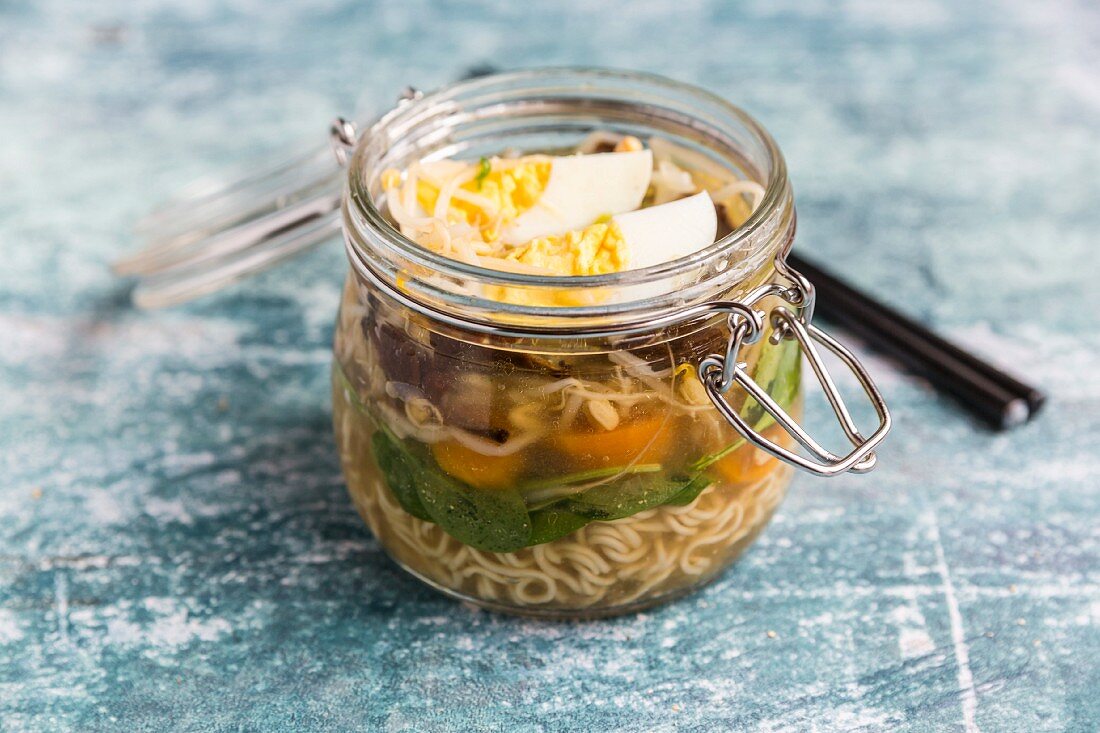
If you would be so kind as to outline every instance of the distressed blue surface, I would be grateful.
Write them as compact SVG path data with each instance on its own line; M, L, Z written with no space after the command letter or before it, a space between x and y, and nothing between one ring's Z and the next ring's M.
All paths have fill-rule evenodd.
M1100 725L1100 395L1096 234L1100 227L1100 12L1091 2L722 3L649 1L593 9L579 0L561 5L307 3L8 0L0 13L0 730L731 731L1096 731ZM799 247L948 334L1038 380L1052 397L1043 419L1008 435L984 433L927 388L875 362L897 419L875 474L826 482L800 477L774 525L738 567L704 592L665 608L623 619L583 624L538 623L474 612L435 595L387 563L345 497L330 434L327 377L331 324L344 264L337 246L190 308L153 314L133 313L106 263L130 248L129 223L181 182L322 136L332 115L384 107L407 82L429 88L484 60L507 66L584 63L655 70L707 86L750 109L773 131L787 154L800 210Z

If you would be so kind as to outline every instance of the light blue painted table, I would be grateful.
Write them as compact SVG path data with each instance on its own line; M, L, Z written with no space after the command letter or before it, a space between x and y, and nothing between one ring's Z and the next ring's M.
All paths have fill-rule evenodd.
M643 2L593 11L590 3L433 6L417 1L381 6L344 0L303 3L10 0L0 8L0 730L89 730L666 731L1096 731L1100 725L1100 399L1097 264L1100 188L1100 11L1092 1L774 3ZM1041 420L1009 435L984 432L924 386L875 361L897 419L875 474L826 482L800 477L774 525L737 568L699 595L642 615L586 625L539 623L474 612L433 594L388 563L346 499L330 436L327 376L330 333L344 263L337 246L193 307L154 314L134 313L106 263L131 247L128 224L161 196L196 176L322 138L332 115L387 105L405 83L433 87L485 60L504 66L585 63L650 69L709 86L757 114L785 148L800 206L800 248L964 343L1036 379L1053 397Z

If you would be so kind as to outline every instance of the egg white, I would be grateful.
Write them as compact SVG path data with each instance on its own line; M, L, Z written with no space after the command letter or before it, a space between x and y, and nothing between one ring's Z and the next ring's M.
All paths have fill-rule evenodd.
M652 169L652 153L647 149L641 151L568 156L554 159L546 188L533 206L521 214L502 231L502 239L506 244L517 245L539 237L558 235L588 226L600 217L633 211L640 206L649 185Z

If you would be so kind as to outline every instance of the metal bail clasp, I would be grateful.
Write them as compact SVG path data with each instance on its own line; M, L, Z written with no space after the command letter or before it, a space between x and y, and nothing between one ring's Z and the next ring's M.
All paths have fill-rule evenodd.
M765 288L749 296L747 309L757 317L751 318L740 312L732 313L729 318L731 333L725 356L711 354L700 361L698 375L714 405L742 436L757 447L787 463L819 476L832 476L851 471L857 473L869 472L876 464L875 448L881 443L891 426L891 418L884 399L868 373L852 352L812 324L806 316L813 310L813 288L802 276L788 267L781 254L776 269L795 283L790 289ZM847 455L839 456L827 450L816 441L746 373L736 357L742 346L759 339L763 331L763 315L750 306L766 294L779 294L802 311L800 316L783 306L775 308L770 316L775 327L774 339L793 338L797 339L847 437L855 448ZM878 428L866 439L860 433L817 350L815 342L822 344L852 370L876 411L879 421ZM806 458L763 437L731 406L724 395L735 382L762 406L765 411L811 454L813 458Z

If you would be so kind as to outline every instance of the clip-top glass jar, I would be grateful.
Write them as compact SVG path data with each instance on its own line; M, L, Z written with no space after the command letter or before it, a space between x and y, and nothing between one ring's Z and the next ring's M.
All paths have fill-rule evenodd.
M771 137L744 112L705 91L654 76L591 70L536 70L478 78L426 96L412 94L357 138L347 123L333 127L337 156L349 169L341 214L350 267L336 328L333 376L335 430L350 495L379 542L403 568L448 595L505 612L566 617L610 615L638 609L687 593L712 579L737 558L764 528L782 500L795 465L820 475L869 470L890 419L878 391L853 356L812 325L813 286L784 263L796 230L794 206L782 156ZM382 171L439 158L476 159L505 151L548 152L574 149L592 130L668 141L683 166L706 175L754 180L764 188L763 198L740 227L695 254L650 268L587 276L551 277L480 268L430 252L401 235L387 216ZM828 452L799 426L803 353L817 375L854 449L845 457ZM826 346L854 370L877 411L881 424L867 439L858 431L817 355L815 342Z
M165 306L209 292L343 232L350 266L337 322L332 383L336 434L350 495L379 542L402 567L448 595L506 612L568 617L618 614L677 597L714 578L755 539L782 501L794 466L821 476L870 470L891 421L881 395L853 355L813 325L814 286L785 263L795 232L794 206L782 156L771 137L743 111L702 90L655 76L595 70L548 69L497 75L457 84L427 96L412 91L360 135L350 123L338 119L331 130L332 151L322 150L219 191L196 193L151 215L139 226L152 246L115 266L118 272L144 276L132 296L139 306ZM490 269L441 256L402 236L388 214L384 171L443 158L476 159L509 151L559 154L592 142L641 138L661 153L675 180L735 194L717 201L732 230L698 252L654 266L605 274L559 277ZM812 369L853 449L844 456L829 452L800 426L802 361ZM878 414L879 425L867 438L860 433L817 353L822 344L853 371ZM667 245L676 252L678 229L671 228Z

